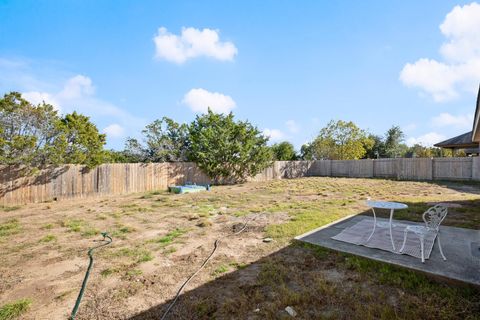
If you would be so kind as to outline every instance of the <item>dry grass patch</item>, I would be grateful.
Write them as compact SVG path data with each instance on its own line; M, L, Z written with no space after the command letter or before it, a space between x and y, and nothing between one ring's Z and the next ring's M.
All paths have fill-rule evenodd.
M302 178L217 187L208 192L181 195L153 192L114 197L51 202L45 210L45 204L33 204L6 212L0 223L0 255L7 263L0 265L0 301L9 301L9 297L30 297L34 302L22 316L28 318L63 318L72 307L70 299L78 292L80 279L88 263L87 250L101 239L99 231L108 230L113 237L112 245L95 251L95 263L78 319L123 319L133 317L137 311L159 304L152 318L158 318L167 301L172 298L180 283L196 270L211 251L214 240L232 234L236 226L254 217L244 232L222 241L218 252L193 282L186 295L180 299L170 318L225 319L277 319L285 316L284 308L290 304L302 319L337 318L370 318L473 319L480 312L478 291L456 284L446 284L416 273L313 247L290 245L293 237L350 214L370 214L364 202L366 198L406 202L410 209L395 212L395 219L419 220L421 212L432 203L447 202L454 204L444 224L480 228L480 188L477 184L411 182L374 179ZM261 240L269 236L275 240L267 244Z

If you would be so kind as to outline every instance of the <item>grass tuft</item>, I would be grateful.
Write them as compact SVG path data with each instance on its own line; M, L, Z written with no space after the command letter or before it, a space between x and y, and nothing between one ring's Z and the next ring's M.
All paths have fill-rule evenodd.
M228 271L229 270L229 266L223 264L218 267L212 272L212 276L217 276L222 274Z
M32 302L30 299L22 299L8 304L3 305L0 309L0 320L11 320L16 318L27 312Z
M127 257L133 260L135 262L133 263L137 263L147 262L153 260L153 257L150 251L146 249L142 248L123 248L119 250L118 250L114 255L118 257Z
M164 245L170 244L171 243L177 238L186 233L187 231L183 229L177 229L171 231L164 236L157 239L154 239L149 242L151 242L160 243Z
M0 211L8 212L13 211L20 209L21 209L21 206L6 206L0 205Z
M77 232L81 233L82 236L86 237L90 237L96 235L97 235L101 232L98 229L94 228L88 224L88 223L83 220L79 219L71 219L73 220L62 221L62 226L67 228L71 232Z
M56 236L52 234L49 234L45 236L39 240L39 242L44 243L53 242L51 241L56 241L57 239L57 237Z
M0 237L8 236L19 233L21 231L21 227L17 219L11 219L6 222L1 224L0 225Z

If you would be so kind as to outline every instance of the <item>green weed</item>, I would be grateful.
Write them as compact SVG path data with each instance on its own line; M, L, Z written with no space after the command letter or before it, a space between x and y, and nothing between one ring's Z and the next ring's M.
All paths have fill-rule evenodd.
M27 312L32 302L30 299L22 299L8 304L3 305L0 309L0 320L11 320L16 318Z
M0 224L0 237L8 236L19 233L21 230L21 226L17 219L10 219L4 223Z

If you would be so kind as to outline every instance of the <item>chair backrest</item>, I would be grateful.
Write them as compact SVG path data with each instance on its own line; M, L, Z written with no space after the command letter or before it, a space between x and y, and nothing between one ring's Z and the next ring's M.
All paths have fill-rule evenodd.
M427 228L433 230L438 231L439 229L440 224L442 223L446 216L448 212L448 208L444 206L439 205L435 205L435 206L428 209L423 215L423 219L425 223Z

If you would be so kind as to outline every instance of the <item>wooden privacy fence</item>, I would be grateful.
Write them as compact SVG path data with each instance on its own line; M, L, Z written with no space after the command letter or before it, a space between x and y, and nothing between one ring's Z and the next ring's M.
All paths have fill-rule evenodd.
M200 184L211 183L210 179L193 163L144 163L122 164L104 164L90 170L78 165L66 165L61 167L44 170L32 176L24 177L22 168L7 166L0 166L0 205L9 205L48 201L58 199L81 198L102 195L115 195L156 190L165 190L168 186L182 184L189 182ZM350 177L365 178L390 178L402 180L480 180L480 157L470 158L418 158L408 159L404 158L392 159L289 161L277 161L271 166L256 176L249 179L251 181L266 181L275 179L294 178L310 176Z

